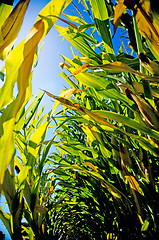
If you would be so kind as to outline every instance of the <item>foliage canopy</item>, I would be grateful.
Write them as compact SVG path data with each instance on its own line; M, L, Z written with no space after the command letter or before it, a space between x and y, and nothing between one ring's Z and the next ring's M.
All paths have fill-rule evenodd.
M77 13L73 15L61 14L72 0L51 1L40 13L36 22L24 41L12 49L13 42L17 36L29 1L25 0L19 2L12 12L11 6L4 4L0 4L0 13L4 20L1 26L0 47L0 58L5 61L5 67L1 72L4 82L1 90L0 145L1 158L0 165L0 191L6 198L10 213L6 213L0 208L0 216L12 238L13 239L61 239L138 239L157 239L159 232L159 214L158 210L159 198L158 182L159 178L159 121L158 106L159 91L158 87L159 77L159 40L158 15L149 0L141 1L137 0L131 1L120 0L114 5L114 1L104 0L80 0L77 6L72 3ZM70 42L73 59L62 55L63 61L60 65L63 69L61 75L71 87L63 90L60 96L56 96L49 92L45 91L39 94L28 107L27 103L31 96L31 87L32 67L36 61L38 44L52 28L53 24L60 34ZM43 116L43 109L37 110L45 93L55 100L53 111ZM117 53L113 44L112 35L118 32L126 31L124 37L131 42L123 41ZM50 140L46 139L47 134L53 126L55 131ZM16 82L18 86L17 98L13 98L13 88ZM58 18L65 23L66 27L54 25ZM64 106L57 112L59 104ZM56 148L55 152L52 146Z

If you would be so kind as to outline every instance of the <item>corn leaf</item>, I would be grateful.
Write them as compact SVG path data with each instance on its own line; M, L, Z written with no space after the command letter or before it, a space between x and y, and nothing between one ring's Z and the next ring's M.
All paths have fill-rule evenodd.
M124 63L118 61L108 64L99 65L93 66L89 65L88 67L91 68L100 68L105 69L112 70L116 72L128 72L136 75L146 80L151 81L159 82L159 77L155 77L144 74L137 71L130 67Z
M47 128L48 126L48 122L46 121L41 125L39 126L37 130L33 133L29 140L28 153L28 163L27 163L28 165L33 167L34 166L37 159L38 153L40 146L39 144L42 143L43 140L46 133Z
M23 105L24 106L31 96L30 74L37 46L41 40L50 29L50 26L46 25L46 21L42 18L36 22L24 41L21 42L9 55L8 61L6 67L6 72L7 70L6 76L8 80L5 83L2 89L1 88L2 94L2 106L11 101L12 97L13 96L6 97L7 100L5 100L5 96L8 96L8 91L10 86L12 86L10 93L12 95L13 87L15 82L17 81L18 87L18 91L19 93L16 99L11 102L3 112L3 114L0 118L0 153L3 159L0 163L0 191L1 193L4 174L6 169L14 155L15 150L13 133L15 122L16 116ZM66 8L66 2L69 3L70 1L62 1L60 2L62 9L59 7L59 3L55 2L56 1L51 1L51 5L53 2L54 4L52 11L56 10L59 15L65 6ZM48 6L44 12L48 14L46 10L50 11L50 2ZM29 1L25 1L24 4L26 5ZM18 19L22 15L18 14ZM17 15L17 11L13 14ZM57 20L55 19L52 24ZM20 50L20 55L18 50L16 49ZM55 7L57 5L57 10ZM19 63L16 65L17 61ZM11 63L11 68L9 63Z
M59 32L65 38L78 50L83 54L89 58L93 59L94 61L98 63L101 62L101 59L94 51L87 42L85 38L79 33L75 32L73 28L67 27L66 28L59 26L55 26L55 27Z
M0 5L0 29L1 27L4 23L6 19L7 19L11 12L13 7L13 2L12 4L8 4L2 3Z
M105 2L106 1L102 0L100 2L97 0L92 0L90 1L91 5L93 14L97 27L98 30L101 35L102 39L104 43L105 52L109 54L109 58L110 62L113 60L115 60L115 56L112 44L110 29L109 22L109 17Z
M0 218L3 222L6 228L10 235L12 235L11 218L12 218L10 214L9 213L5 213L2 209L0 205Z
M77 88L73 89L69 89L65 91L62 92L59 97L63 97L66 98L73 94L83 91L80 89L75 89ZM57 100L56 100L53 107L53 116L55 113L55 111L58 106L59 106L60 102Z
M8 50L8 49L6 50L7 47L11 47L10 46L16 38L18 34L22 24L25 13L29 4L30 0L22 0L24 1L19 1L18 3L11 13L8 17L3 24L1 28L1 32L3 39L3 43L0 48L0 59L4 59L6 58L6 54Z
M150 15L149 11L150 10L146 8L146 4L144 2L141 7L137 9L137 11L135 15L136 19L138 24L139 30L143 37L145 37L148 41L149 44L155 53L155 58L156 56L158 61L159 59L159 30L158 26L153 19L153 15Z
M42 10L39 14L38 18L37 19L38 22L41 18L45 18L46 22L45 20L45 35L49 32L51 28L55 23L56 22L58 17L60 16L63 11L68 5L72 0L63 0L61 1L51 0ZM49 17L47 16L52 16L53 15L57 17Z
M115 7L114 22L113 21L114 29L114 35L116 32L117 28L119 24L120 18L123 12L125 11L126 7L124 4L124 0L119 0L117 5Z

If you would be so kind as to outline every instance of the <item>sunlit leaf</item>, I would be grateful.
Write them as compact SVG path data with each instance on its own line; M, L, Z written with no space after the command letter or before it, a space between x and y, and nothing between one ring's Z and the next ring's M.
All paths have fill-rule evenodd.
M100 65L92 66L87 66L90 68L101 68L115 71L116 72L128 72L136 75L140 77L149 81L152 81L159 82L159 77L155 77L151 76L135 71L135 70L124 63L117 61L109 64Z
M108 11L106 7L105 1L103 0L100 1L100 2L97 0L92 0L90 1L91 5L93 14L97 27L98 30L101 35L102 39L104 43L105 52L108 53L108 58L110 63L113 60L115 60L114 50L112 44L110 29L109 22L109 18Z
M73 94L83 91L80 89L75 89L77 88L73 89L69 89L65 91L62 92L59 97L63 97L66 98ZM55 113L55 111L58 106L59 106L60 102L57 100L56 100L53 107L53 116Z
M11 4L1 3L0 6L0 29L1 27L7 18L10 14L12 10L13 6L13 0Z
M91 168L93 171L98 172L98 168L95 166L90 162L84 162L84 164Z
M145 220L142 226L141 231L143 231L143 232L148 230L149 226L149 224L150 224L148 220Z
M114 27L114 35L116 31L119 24L120 18L123 12L125 11L126 7L124 4L124 0L119 0L117 5L115 7L114 22L113 21Z
M85 64L76 69L73 73L71 73L73 74L68 77L74 76L78 74L83 72L84 71L88 68L88 64L86 62Z
M2 209L0 205L0 218L3 222L6 228L10 235L12 235L11 220L11 215L9 213L5 213Z
M10 46L16 38L18 34L22 24L25 13L27 9L28 5L30 1L31 0L22 0L24 1L19 1L19 2L13 10L11 14L8 17L3 24L1 28L1 32L3 39L3 45L1 45L0 50L0 58L3 59L6 57L6 53L7 53L5 49L9 46L10 48Z
M43 140L44 136L45 136L48 125L48 123L46 120L44 123L40 125L40 126L32 135L29 140L28 152L29 156L28 163L29 166L34 166L35 163L37 159L38 153L38 151L40 147L39 143L40 144Z
M16 116L21 107L24 106L31 96L31 76L30 74L37 46L42 39L50 29L50 26L46 25L46 20L40 18L34 25L27 36L25 40L23 41L9 54L6 65L6 77L7 79L3 87L1 88L2 98L1 107L8 103L12 100L13 88L15 82L17 81L19 94L16 99L11 102L4 111L2 116L0 118L0 152L3 159L0 163L0 191L1 191L4 175L6 169L13 157L15 152L14 139L13 133ZM60 4L61 8L59 8L59 3L56 4L54 0L50 2L43 12L49 14L46 12L51 10L51 13L55 11L55 7L50 10L50 4L54 3L57 8L56 11L60 14L70 1L61 1ZM20 9L17 7L14 13L13 12L14 16L18 16L17 19L21 19L22 18L21 14L24 15L24 12L22 8L22 13L16 12ZM24 6L28 5L29 1L25 1ZM20 6L23 6L23 2L19 2ZM8 90L10 90L9 97L8 96ZM52 24L57 20L56 18ZM6 33L9 31L5 29ZM11 35L13 32L11 28ZM16 32L12 35L15 36Z
M81 34L74 32L74 30L72 28L68 27L65 28L60 26L55 26L56 28L59 32L65 38L76 48L83 54L89 58L93 59L95 62L100 63L101 61L101 57L97 54L95 52L90 46L87 42L87 40Z
M28 172L31 167L29 166L24 166L20 171L19 175L18 176L18 183L20 187L24 182L26 179L28 175Z

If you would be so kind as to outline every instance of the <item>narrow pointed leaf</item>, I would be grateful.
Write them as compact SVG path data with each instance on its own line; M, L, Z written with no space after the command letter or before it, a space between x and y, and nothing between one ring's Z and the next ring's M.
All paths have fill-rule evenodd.
M73 94L83 91L80 89L75 89L77 88L73 89L69 89L65 91L62 92L59 97L63 97L66 98ZM58 106L59 106L60 102L57 100L56 100L54 105L53 108L53 116L55 113L55 111Z
M100 65L92 66L90 65L87 67L92 68L100 68L105 69L112 70L116 72L118 71L119 72L128 72L136 75L146 80L151 81L159 82L159 77L155 77L151 76L138 72L124 63L117 61L109 64Z
M124 0L119 0L118 4L115 6L114 23L113 21L114 27L114 35L116 32L117 28L119 24L120 18L123 12L125 11L126 7L123 3L124 3Z

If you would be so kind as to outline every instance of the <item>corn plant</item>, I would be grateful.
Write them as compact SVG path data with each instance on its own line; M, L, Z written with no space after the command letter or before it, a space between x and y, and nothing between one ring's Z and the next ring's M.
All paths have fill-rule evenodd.
M158 158L159 154L158 113L158 83L159 79L158 68L158 16L150 1L120 1L114 6L114 1L102 0L80 0L77 6L73 3L78 15L64 15L59 18L62 11L71 1L51 1L40 13L36 22L24 41L14 48L13 43L17 36L29 1L25 0L19 2L13 10L11 6L4 4L0 5L1 20L0 58L5 61L5 67L1 71L1 77L4 82L1 90L0 145L1 156L0 169L0 192L5 196L10 212L6 213L0 209L0 216L12 238L13 239L112 239L157 239L159 231L158 224L159 220L158 205L159 201L158 188ZM55 26L59 33L70 42L73 60L61 55L64 61L59 65L64 69L61 75L69 84L71 88L63 91L60 96L56 96L49 92L45 93L56 100L52 112L42 116L43 108L39 113L37 109L44 95L40 93L30 106L26 105L31 96L31 86L32 68L37 56L37 46L54 24L58 18L65 23L67 27ZM117 54L113 45L111 29L114 24L114 35L118 28L126 30L130 41L128 49L123 40ZM50 141L46 139L52 119L56 124L57 128ZM15 98L12 91L16 82L18 87L18 93ZM63 108L56 117L55 113L56 109L61 102ZM52 144L56 147L56 154L52 149ZM79 9L85 9L84 13Z
M45 239L47 236L43 224L43 217L46 213L46 209L41 205L39 197L42 170L51 144L46 145L45 150L43 147L44 138L50 123L49 118L45 116L40 119L40 112L38 118L34 119L37 108L42 97L39 97L38 101L34 102L32 111L29 115L29 110L25 112L25 107L32 95L31 82L32 76L38 53L37 49L40 42L51 29L62 12L71 1L69 0L63 0L59 2L52 0L41 11L34 25L24 40L14 48L14 43L17 37L22 24L25 13L29 4L30 0L22 0L17 3L14 9L4 1L0 4L0 26L1 30L0 39L0 58L4 63L4 67L1 71L2 86L0 89L0 140L0 153L1 157L0 166L0 193L5 196L10 213L6 213L0 209L0 217L7 229L12 239L22 239L24 235L31 239ZM17 85L17 93L14 97L13 90L15 85ZM22 217L25 217L26 223L22 224ZM36 174L35 172L35 166L39 166ZM32 119L31 125L28 130L28 125ZM55 17L50 17L50 19L45 18L50 15ZM18 169L16 173L14 168Z
M159 77L158 70L158 48L159 38L157 13L153 11L150 1L120 1L114 6L113 1L96 0L80 1L91 19L87 22L84 18L81 22L81 14L77 17L69 15L64 15L72 23L65 27L55 26L60 34L72 44L73 60L62 55L63 61L60 65L64 70L61 75L72 88L65 91L58 97L49 92L45 92L50 96L55 99L54 112L59 103L63 104L63 110L56 119L58 127L57 136L61 139L56 145L59 151L59 157L52 156L58 167L53 167L52 171L58 176L61 187L58 191L59 211L53 208L54 220L58 215L60 219L59 229L63 228L63 239L75 239L76 233L81 240L85 235L85 239L139 239L157 239L159 218L158 209L159 198L158 191L158 171L159 141L158 88ZM124 53L123 44L116 55L113 46L110 26L113 21L115 33L118 26L126 30L129 35L132 54ZM76 56L74 48L81 54Z
M45 233L41 231L41 226L43 223L43 215L46 214L46 209L41 205L40 200L40 186L42 169L45 162L44 155L46 156L49 150L43 148L43 142L50 122L47 114L42 117L41 116L43 108L36 116L38 106L42 100L42 96L37 96L37 101L35 99L27 111L23 111L23 113L18 121L15 126L15 139L16 149L19 153L14 157L14 163L12 163L12 168L15 168L15 174L13 175L11 171L7 170L5 174L3 185L3 193L7 201L8 206L11 214L6 214L5 218L2 219L8 231L12 237L12 239L22 239L23 234L27 236L34 237L43 239L42 235ZM21 131L18 130L21 124L24 124ZM23 216L26 220L25 224L23 224L22 221ZM39 159L42 158L42 160L39 164L36 170ZM22 121L24 116L26 120L25 123ZM32 111L29 113L29 109Z

